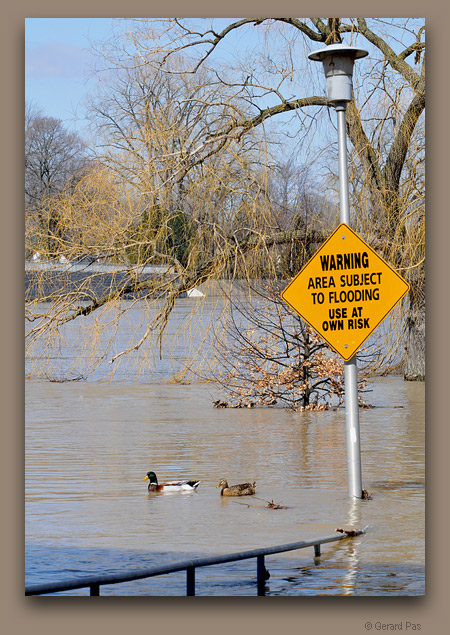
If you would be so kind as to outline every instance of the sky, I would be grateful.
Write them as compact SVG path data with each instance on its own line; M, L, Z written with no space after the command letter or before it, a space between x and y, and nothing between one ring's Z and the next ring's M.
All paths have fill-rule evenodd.
M41 110L44 116L54 117L63 121L66 128L83 133L85 112L84 104L87 94L94 88L95 82L92 72L96 59L93 48L93 44L103 41L115 30L120 30L122 23L112 18L25 18L25 100ZM220 49L226 51L226 45ZM128 26L125 21L124 28Z
M91 73L95 60L91 43L104 39L111 33L113 22L112 18L26 18L25 23L25 100L41 110L44 116L54 117L62 120L67 128L81 132L83 128L84 109L83 102L89 90L93 88L94 82Z

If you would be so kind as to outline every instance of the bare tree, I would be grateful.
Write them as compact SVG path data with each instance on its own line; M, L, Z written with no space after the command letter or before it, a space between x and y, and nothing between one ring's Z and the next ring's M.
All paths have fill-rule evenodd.
M87 164L86 151L85 145L78 134L65 130L62 121L51 117L42 116L40 112L28 106L26 110L25 127L25 201L27 220L32 223L36 223L41 229L46 228L48 240L45 250L54 252L54 246L50 237L55 234L59 219L49 209L49 201L57 194L63 191L68 181L76 177Z
M231 317L218 328L217 354L220 358L214 378L223 387L226 397L213 402L216 407L247 407L270 406L286 407L292 410L325 410L342 405L344 393L344 367L342 361L310 327L281 300L279 284L266 283L252 288L252 293L244 293L242 298L230 296ZM365 388L366 379L359 379L359 393ZM360 405L364 404L360 396Z
M62 190L67 180L85 164L86 160L85 154L86 150L85 144L77 133L67 131L64 127L62 121L57 119L40 115L27 117L25 133L25 189L26 203L30 208L39 209L43 198Z

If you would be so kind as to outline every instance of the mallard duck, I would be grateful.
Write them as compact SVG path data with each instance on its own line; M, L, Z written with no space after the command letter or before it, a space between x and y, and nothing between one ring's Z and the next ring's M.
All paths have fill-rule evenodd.
M166 492L187 491L195 491L201 481L197 480L183 480L166 482L159 484L156 474L152 471L148 471L143 480L149 480L148 489L149 492L157 492L162 493Z
M217 486L217 488L222 488L221 493L222 496L238 496L251 495L255 494L256 482L250 483L243 483L229 486L226 480L222 479Z

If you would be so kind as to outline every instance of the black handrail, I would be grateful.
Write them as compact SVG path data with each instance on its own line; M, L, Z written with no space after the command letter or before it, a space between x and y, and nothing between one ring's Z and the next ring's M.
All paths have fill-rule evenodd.
M315 558L320 556L320 545L341 540L346 538L364 534L364 530L354 530L347 532L339 530L337 534L288 544L233 553L188 560L169 565L160 566L139 570L116 574L86 576L82 578L56 582L35 584L26 586L25 595L40 595L84 588L89 588L91 596L100 594L100 586L126 582L162 575L185 570L186 574L186 595L191 596L195 595L195 568L209 566L254 558L257 558L257 583L258 595L264 595L265 582L268 576L264 563L264 556L313 546Z

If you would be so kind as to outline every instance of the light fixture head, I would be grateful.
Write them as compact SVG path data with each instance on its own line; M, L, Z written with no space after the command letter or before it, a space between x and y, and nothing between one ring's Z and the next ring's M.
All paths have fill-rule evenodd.
M336 43L309 54L309 59L322 62L327 81L328 95L328 99L331 103L342 102L349 102L352 98L352 85L353 67L355 59L359 59L368 55L368 51L344 44Z

